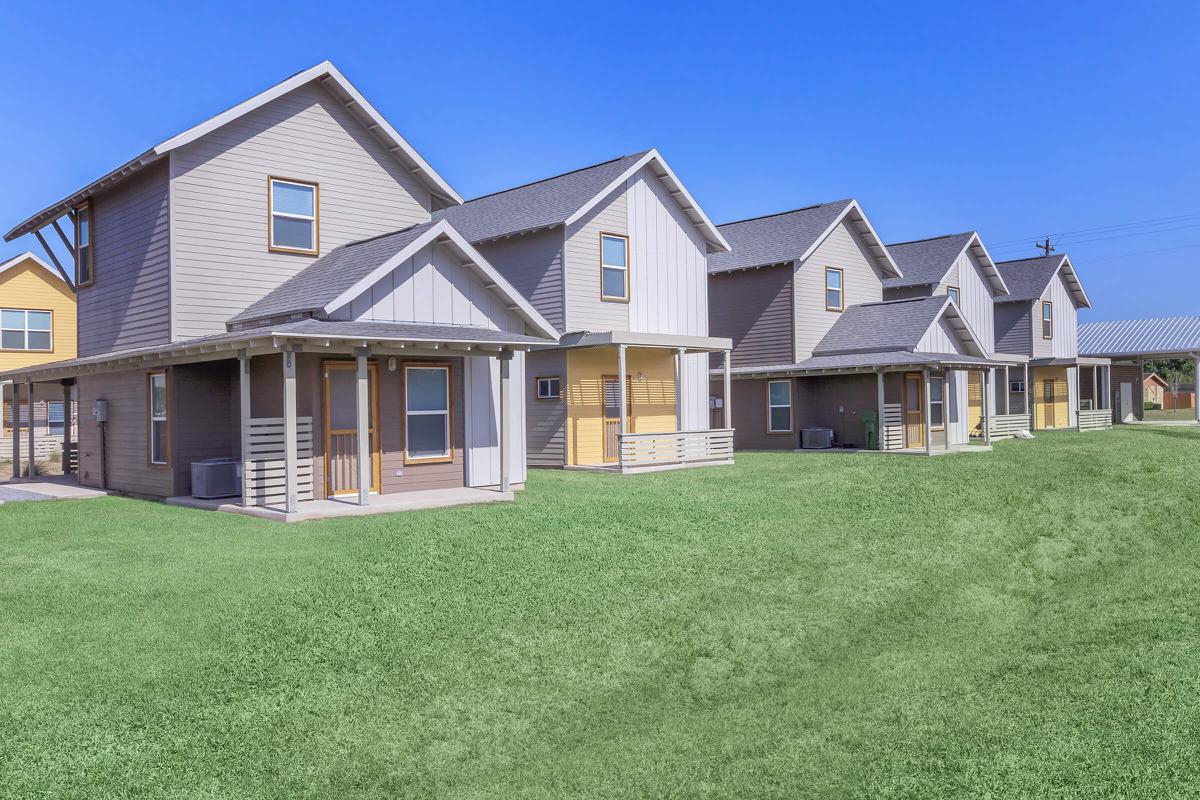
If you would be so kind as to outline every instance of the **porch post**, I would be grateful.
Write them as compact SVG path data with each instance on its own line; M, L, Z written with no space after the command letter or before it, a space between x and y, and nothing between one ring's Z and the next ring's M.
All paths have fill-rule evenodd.
M1024 407L1024 411L1029 420L1030 429L1032 432L1033 426L1033 411L1031 407L1029 390L1030 386L1030 374L1028 361L1024 363L1024 395L1023 399Z
M677 348L675 358L675 404L676 432L683 431L683 403L682 399L683 371L684 356L686 352L684 348Z
M723 395L724 427L727 429L732 429L732 415L731 410L732 406L731 389L731 350L724 350L723 369Z
M628 405L626 371L626 345L620 344L618 348L618 369L619 433L623 438L627 433L627 415Z
M285 345L282 355L283 368L282 372L283 382L285 457L285 513L294 513L297 509L297 470L298 464L297 441L297 424L296 354L292 345Z
M1080 432L1082 428L1081 414L1082 410L1082 373L1078 363L1074 368L1076 372L1076 431ZM1069 373L1071 368L1068 366L1068 394L1069 392Z
M883 426L885 399L885 382L884 371L881 367L877 372L877 399L878 419L877 444L878 450L882 451L886 449L884 443Z
M250 369L250 360L246 350L241 350L238 357L239 371L240 419L240 448L242 464L242 507L251 505L250 467L251 461L250 438L251 402Z
M1194 355L1194 383L1193 402L1195 414L1195 421L1200 425L1200 354Z
M922 369L922 376L924 387L924 395L923 399L924 409L923 417L924 421L924 438L926 454L932 455L931 428L931 402L930 379L930 371L927 367Z
M64 427L63 436L62 467L64 475L72 473L68 454L72 446L73 441L72 434L73 417L72 408L72 387L74 383L73 379L64 379L61 383L63 394L63 423Z
M991 404L989 400L989 392L992 390L990 378L990 370L982 370L983 375L982 379L983 383L982 402L983 406L982 410L983 414L983 436L985 446L990 446L991 442L990 428Z
M949 411L950 405L948 399L950 370L943 368L941 375L942 387L942 407L943 421L944 443L944 450L948 451L951 449L950 436L950 428Z
M372 481L372 465L369 425L369 376L368 363L369 347L359 347L354 350L356 364L356 455L358 494L357 502L361 506L366 506Z
M17 479L23 476L21 464L20 439L20 394L21 384L16 379L12 383L12 399L11 403L12 423L12 479Z
M1092 365L1092 390L1093 410L1098 409L1102 407L1099 402L1099 377L1098 379L1099 367L1096 365Z
M1010 400L1011 402L1010 393L1011 382L1010 379L1010 367L1006 364L1004 368L1004 379L1003 392L1002 392L1004 400L1004 412L1006 416L1011 413Z
M510 450L511 446L510 401L510 376L513 351L505 349L500 352L500 416L499 433L500 455L500 492L510 492ZM620 383L624 387L624 379Z
M26 385L28 396L27 400L28 414L28 455L26 472L31 479L36 477L36 463L34 405L34 385L31 379L27 379Z

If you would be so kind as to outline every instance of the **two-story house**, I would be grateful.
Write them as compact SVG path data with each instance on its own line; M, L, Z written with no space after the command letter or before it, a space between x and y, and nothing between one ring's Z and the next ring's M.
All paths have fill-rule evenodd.
M418 492L494 488L506 491L524 479L524 353L532 345L557 341L558 331L438 212L462 199L334 66L325 61L167 140L19 224L5 236L9 240L65 221L75 229L71 249L78 283L79 358L8 373L17 382L77 381L82 419L79 429L79 481L153 498L191 494L193 462L230 456L242 463L242 503L304 514L305 502L347 497L382 508L395 495Z
M631 471L729 462L732 458L732 436L725 421L709 427L708 354L729 351L730 340L709 336L708 259L728 250L728 244L658 151L651 149L475 199L434 213L455 226L563 334L557 346L530 351L526 363L526 428L529 465Z
M996 346L1004 352L1028 355L1030 412L1034 429L1051 429L1108 427L1111 423L1111 404L1108 396L1110 359L1080 357L1078 350L1078 309L1092 307L1077 272L1066 253L1002 262L996 265L1010 292L995 303Z
M732 251L710 257L711 332L732 338L733 387L728 394L714 381L713 394L731 395L736 446L751 449L795 449L818 442L830 430L837 445L924 453L959 448L968 443L967 415L956 380L964 371L982 372L985 385L989 369L1003 364L993 359L954 299L943 294L885 301L885 281L906 276L855 200L842 200L719 226ZM868 442L864 414L879 415L879 442Z
M25 252L0 263L0 372L76 357L76 301L74 292L66 277L33 253ZM0 459L13 459L15 447L14 474L29 471L30 450L25 451L26 460L22 462L20 434L28 434L32 427L36 451L32 454L34 460L64 447L64 437L69 451L71 431L63 427L73 397L70 386L38 384L31 399L21 384L6 379L0 383L4 419L0 428ZM70 470L69 453L63 469Z

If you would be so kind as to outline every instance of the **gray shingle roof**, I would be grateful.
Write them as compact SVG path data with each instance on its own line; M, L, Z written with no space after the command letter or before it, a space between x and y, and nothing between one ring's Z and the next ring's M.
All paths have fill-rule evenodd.
M1038 299L1066 257L1065 253L996 263L998 271L1009 288L1009 296L997 298L997 302L1027 301Z
M708 260L710 274L791 261L800 258L825 232L854 200L844 199L768 216L733 222L718 226L719 230L732 247L731 251L710 254Z
M856 305L846 309L813 351L814 356L829 355L840 353L909 350L916 348L924 335L938 317L947 300L943 295L930 297Z
M896 350L816 356L796 364L740 367L730 370L734 374L763 374L877 367L933 365L958 365L1003 366L1005 362L969 355L920 352ZM716 375L721 370L712 370Z
M229 321L234 322L265 318L291 313L317 311L330 302L419 237L436 223L432 222L418 225L396 232L340 246L314 261L311 265L276 288Z
M1080 355L1088 356L1148 355L1160 353L1200 352L1200 316L1182 316L1177 317L1096 322L1080 325L1078 335L1078 350Z
M463 204L434 212L434 219L446 218L468 241L475 242L563 223L646 154L647 150L539 181L470 200Z
M554 340L544 338L474 326L396 322L344 321L306 319L267 327L274 334L300 336L323 336L332 338L365 339L369 340L388 339L410 341L511 344L547 344ZM251 329L248 334L256 331Z
M951 268L955 260L975 235L972 231L904 243L888 244L887 248L903 274L903 278L890 278L883 280L886 288L938 284Z

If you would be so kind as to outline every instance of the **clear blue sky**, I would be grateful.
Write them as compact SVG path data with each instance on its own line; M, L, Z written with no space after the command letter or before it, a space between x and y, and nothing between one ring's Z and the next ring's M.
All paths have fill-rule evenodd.
M713 219L722 222L849 196L857 197L885 240L898 241L978 228L997 259L1036 254L1029 243L1041 235L1097 228L1106 230L1062 238L1096 306L1084 319L1200 313L1200 82L1196 76L1200 14L1195 5L1142 3L1045 10L1040 4L949 4L913 12L900 4L819 4L808 9L690 4L649 10L641 4L468 5L446 2L417 5L294 2L270 11L250 4L127 7L111 2L85 13L51 14L28 2L6 10L5 65L0 81L4 111L0 225L4 230L152 145L322 59L331 59L463 196L471 197L656 145ZM0 257L39 246L28 238L0 245ZM1135 227L1112 227L1169 217L1171 221Z

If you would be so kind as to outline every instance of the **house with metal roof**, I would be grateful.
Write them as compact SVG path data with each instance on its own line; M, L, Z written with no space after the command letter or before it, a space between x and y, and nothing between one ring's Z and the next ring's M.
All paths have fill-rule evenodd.
M65 243L78 296L78 353L62 360L14 367L3 376L24 387L75 386L84 415L79 424L78 481L88 486L286 519L511 498L525 478L525 355L533 346L558 343L559 331L440 211L463 200L332 64L323 62L146 151L18 224L6 238L31 233Z
M1112 364L1113 398L1117 422L1131 422L1144 420L1144 362L1151 359L1192 359L1200 376L1200 316L1178 316L1174 317L1104 321L1084 324L1079 329L1079 350L1082 357L1110 359ZM1197 409L1196 422L1200 425L1200 409ZM1200 406L1193 398L1193 407Z
M711 332L732 338L732 380L727 388L714 381L713 394L732 401L736 446L749 449L797 449L831 436L836 445L919 453L940 453L966 449L970 442L964 375L972 371L986 376L1006 363L998 360L957 302L945 294L914 290L908 298L886 299L887 282L905 280L908 272L878 236L856 200L846 199L723 225L719 228L733 249L710 259ZM876 441L869 440L867 421L873 417L879 427ZM914 285L940 282L940 276L915 276Z

